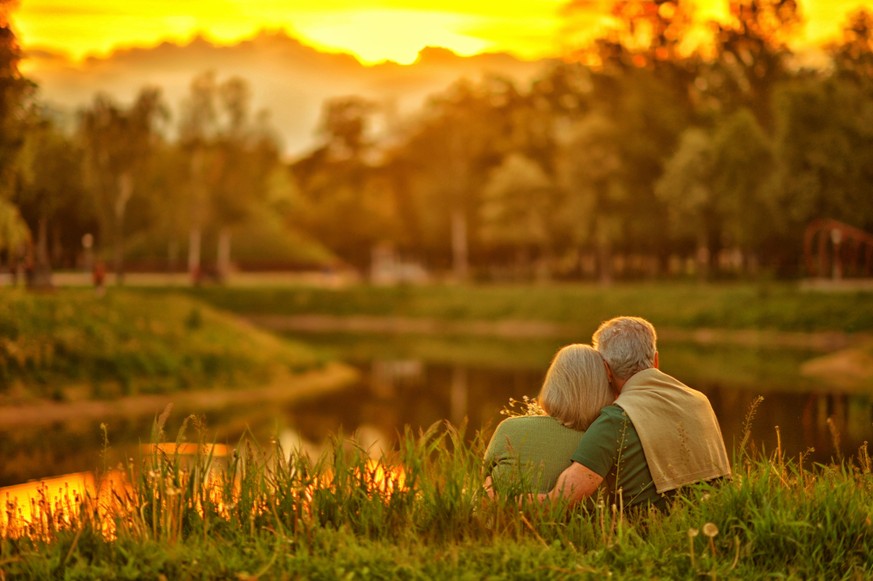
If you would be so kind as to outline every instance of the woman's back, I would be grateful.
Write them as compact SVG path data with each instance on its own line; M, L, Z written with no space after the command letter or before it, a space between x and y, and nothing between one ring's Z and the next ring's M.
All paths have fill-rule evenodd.
M492 477L494 489L501 494L515 494L531 492L547 492L553 488L561 472L569 466L583 432L566 427L554 417L536 415L511 417L501 422L497 427L485 453L486 474Z

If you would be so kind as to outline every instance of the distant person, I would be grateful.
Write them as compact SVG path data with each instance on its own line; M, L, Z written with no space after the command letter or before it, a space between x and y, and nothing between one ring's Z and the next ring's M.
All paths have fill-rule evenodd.
M105 292L105 280L106 272L105 263L101 260L97 260L94 265L92 271L92 279L96 294L102 297Z
M36 279L36 271L34 262L32 257L28 256L25 262L24 268L25 282L25 286L30 289L35 287Z
M659 370L655 328L648 322L638 317L619 317L602 323L593 336L593 344L605 360L610 379L619 395L613 404L605 407L580 440L569 467L562 472L555 487L541 498L555 499L561 497L575 503L593 495L606 479L608 491L620 495L624 507L647 503L664 508L672 492L686 485L731 476L731 469L718 421L706 396Z
M584 431L598 416L602 408L614 401L614 395L609 387L606 370L600 354L589 345L574 344L562 348L557 352L547 372L538 397L538 404L547 415L526 415L507 418L498 425L485 452L486 486L494 492L511 495L525 493L546 492L552 489L563 470L569 466L571 456L577 448Z

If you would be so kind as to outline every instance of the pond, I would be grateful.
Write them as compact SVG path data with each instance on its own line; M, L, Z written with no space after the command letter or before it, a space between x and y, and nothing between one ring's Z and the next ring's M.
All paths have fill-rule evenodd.
M390 447L405 425L417 430L445 420L457 425L466 422L466 434L471 438L482 429L487 436L500 420L509 400L535 396L554 351L567 342L559 339L494 339L481 337L296 333L293 337L313 345L360 369L360 381L334 392L292 403L258 402L204 414L206 440L233 445L248 431L264 445L277 437L284 447L298 446L317 454L335 433L354 434L362 446L376 453L379 449ZM835 386L803 376L800 365L823 354L816 350L781 347L750 347L673 341L660 344L661 368L707 394L716 410L729 451L743 439L749 407L763 395L749 430L752 445L771 454L779 443L788 456L806 455L810 460L827 461L839 454L852 455L873 433L873 397L868 394L842 393ZM0 488L33 479L111 469L137 455L138 446L149 441L153 420L163 410L150 408L137 417L106 418L107 442L98 420L77 420L33 427L0 428ZM167 423L167 439L174 440L187 414L200 414L199 410L176 409ZM192 425L187 425L187 440L197 440Z

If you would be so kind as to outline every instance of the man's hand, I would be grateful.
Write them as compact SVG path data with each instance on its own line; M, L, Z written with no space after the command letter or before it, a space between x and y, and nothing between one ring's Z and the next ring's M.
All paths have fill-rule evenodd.
M604 479L604 478L583 465L573 461L570 466L561 473L554 488L548 493L539 495L539 499L553 501L563 497L571 506L593 495Z

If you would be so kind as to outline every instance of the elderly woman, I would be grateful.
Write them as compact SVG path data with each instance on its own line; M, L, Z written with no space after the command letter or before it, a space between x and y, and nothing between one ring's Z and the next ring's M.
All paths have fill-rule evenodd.
M604 363L599 353L589 345L573 344L559 350L553 359L538 397L539 404L546 415L524 415L507 418L497 426L485 453L486 487L493 487L493 491L510 495L551 490L562 471L569 466L583 432L598 416L602 408L612 403L615 397L610 387Z

